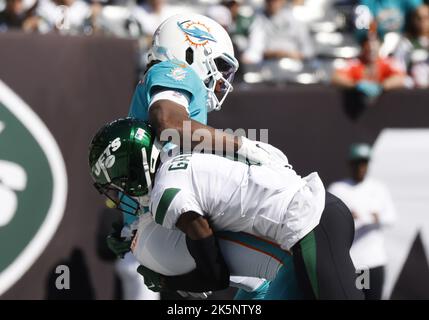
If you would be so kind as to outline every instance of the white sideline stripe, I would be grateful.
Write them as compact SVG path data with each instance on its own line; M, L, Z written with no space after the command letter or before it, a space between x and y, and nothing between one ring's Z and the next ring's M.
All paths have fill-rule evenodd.
M60 150L54 138L47 127L33 110L3 82L0 79L0 100L19 121L27 128L46 155L53 177L53 191L51 204L46 217L41 226L29 243L17 257L4 271L0 273L0 296L19 280L28 270L45 249L56 231L64 213L67 196L67 175L64 160Z

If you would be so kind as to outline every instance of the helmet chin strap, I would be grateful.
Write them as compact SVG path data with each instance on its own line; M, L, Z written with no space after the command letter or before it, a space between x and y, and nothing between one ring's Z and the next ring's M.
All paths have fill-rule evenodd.
M143 148L141 149L142 155L142 163L146 181L148 190L148 194L150 194L152 190L152 182L150 172L150 166L148 162L148 160L147 153L145 148Z
M149 205L150 193L151 195L152 188L151 169L152 166L149 164L146 150L147 149L143 148L141 149L142 155L142 163L146 181L148 190L147 194L143 196L139 197L138 202L144 207L148 207Z

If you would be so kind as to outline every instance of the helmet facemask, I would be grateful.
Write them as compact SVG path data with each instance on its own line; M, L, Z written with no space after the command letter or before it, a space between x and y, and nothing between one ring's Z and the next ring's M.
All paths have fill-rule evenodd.
M142 157L142 161L141 166L130 166L128 176L117 178L105 184L94 183L94 185L99 192L105 196L115 204L115 208L127 214L138 216L141 207L148 207L153 183L153 178L155 171L155 165L151 166L148 160L146 147L141 149ZM159 150L153 145L150 160L156 163L158 159ZM142 171L145 178L146 186L147 187L143 188L140 184L136 183L142 175ZM130 158L129 161L133 161ZM135 167L132 170L131 167Z
M99 192L101 194L107 197L111 201L115 204L115 209L117 209L124 213L136 216L138 215L141 208L138 198L132 197L124 192L122 188L118 187L116 184L112 183L103 185L96 183L93 184Z
M238 68L238 64L235 58L231 57L227 54L223 54L218 57L214 58L209 48L205 48L204 52L206 56L205 65L208 71L207 77L203 81L207 88L207 102L208 112L220 110L223 103L229 93L233 91L232 81L233 81L235 73Z

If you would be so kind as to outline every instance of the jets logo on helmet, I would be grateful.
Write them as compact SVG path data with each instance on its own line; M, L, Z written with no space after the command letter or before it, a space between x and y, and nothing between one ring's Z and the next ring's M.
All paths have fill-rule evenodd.
M207 17L197 14L187 14L185 15L176 15L169 18L162 23L154 33L152 45L148 53L148 62L159 61L178 61L186 64L195 71L195 72L204 83L207 90L207 111L219 110L226 97L233 90L232 83L233 77L238 68L238 62L234 55L234 51L231 39L225 29L215 21ZM219 91L218 84L222 85Z
M149 125L141 120L130 118L123 118L112 122L102 127L92 140L89 150L89 164L96 189L115 203L117 208L121 207L121 210L131 214L137 214L141 203L145 202L145 196L150 194L159 156L159 151L154 144L154 135ZM134 206L124 200L124 195L135 202Z
M112 153L119 149L121 145L121 142L119 137L118 137L111 142L100 156L98 160L92 169L93 173L97 176L99 176L102 170L105 175L106 175L106 179L110 182L110 178L106 170L110 168L114 165L115 161L115 157Z
M210 30L207 26L200 22L185 21L181 23L178 22L177 24L181 30L185 33L185 38L188 43L192 45L197 47L206 45L210 41L216 42L215 38L210 34Z

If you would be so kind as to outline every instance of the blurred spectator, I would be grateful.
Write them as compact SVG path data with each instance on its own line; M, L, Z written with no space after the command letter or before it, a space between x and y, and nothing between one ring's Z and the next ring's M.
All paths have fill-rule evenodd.
M401 61L411 77L412 85L416 87L423 88L429 87L429 5L422 5L412 12L407 20L406 26L407 26L405 35L403 36L394 52L394 57L400 61Z
M136 6L132 10L132 15L140 25L141 29L141 34L139 42L140 50L143 52L147 50L150 46L153 34L161 23L168 18L173 15L178 14L185 10L179 7L170 5L165 2L165 0L146 0L143 4ZM143 54L141 63L143 68L146 63L147 63L145 54Z
M253 19L251 14L253 10L247 10L246 14L243 14L241 8L243 1L241 0L224 0L226 1L221 1L219 5L210 6L206 12L206 15L214 20L224 27L228 32L233 43L235 53L241 65L241 55L248 46L249 29ZM242 68L240 68L235 77L236 81L242 78Z
M36 7L38 3L35 1L33 5L29 8L25 8L24 1L22 0L6 0L6 4L4 10L0 12L0 32L3 32L14 29L21 29L25 31L35 31L38 27L39 19L34 13Z
M311 58L314 54L312 40L306 25L296 20L293 15L291 8L285 5L285 0L265 0L265 7L263 11L257 14L250 28L249 39L249 45L243 54L242 61L249 64L259 63L264 59L273 59L290 58L300 60Z
M137 6L134 10L134 14L136 18L142 26L143 32L147 36L151 37L159 25L165 20L169 17L173 15L181 12L181 10L176 7L166 4L165 0L147 0L141 5Z
M359 0L360 5L366 6L368 10L363 10L362 6L361 10L357 10L356 25L358 29L358 36L362 36L365 34L372 19L375 19L378 27L378 32L381 39L383 39L384 35L389 32L397 32L399 33L403 31L405 24L405 17L423 3L423 0Z
M90 6L87 2L80 0L41 0L37 10L38 15L48 24L48 31L53 30L60 30L61 32L74 34L83 32L85 26L85 22L90 18L92 12Z
M338 68L334 71L332 80L333 84L337 85L344 88L355 89L357 92L370 99L375 99L381 94L383 90L389 90L405 87L405 74L395 60L388 58L383 58L379 56L380 42L375 32L361 38L361 52L359 58L348 61L344 67Z
M217 22L228 31L231 29L232 25L232 15L229 9L226 7L222 5L213 5L215 6L210 6L207 10L205 15L214 20Z
M253 18L252 16L243 15L240 11L241 6L244 0L226 0L221 3L230 10L231 18L232 19L231 24L228 29L230 35L233 39L238 37L242 37L247 38L249 35L250 25L252 24Z
M355 236L353 245L350 251L351 256L356 268L362 270L369 269L370 282L369 283L370 288L363 290L367 300L380 300L384 281L384 271L387 260L387 256L384 247L384 240L382 228L391 224L395 221L395 209L390 195L386 187L380 182L366 176L371 153L370 145L364 144L355 144L350 147L349 157L348 157L350 168L351 177L347 179L334 183L329 187L329 191L338 197L345 203L352 213L355 223Z

